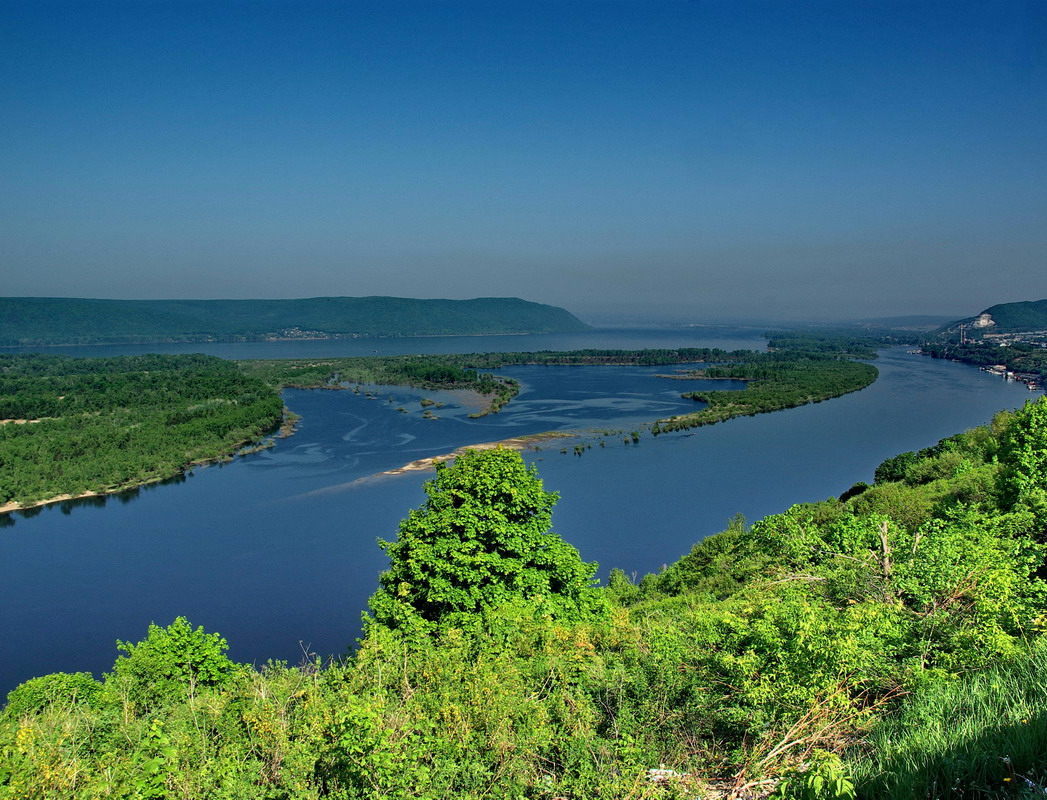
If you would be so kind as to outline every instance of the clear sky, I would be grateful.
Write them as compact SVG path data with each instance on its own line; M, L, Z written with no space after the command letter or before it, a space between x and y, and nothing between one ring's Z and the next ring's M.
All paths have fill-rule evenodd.
M696 321L729 317L839 318L921 313L969 315L997 302L1047 298L1047 0L758 2L742 0L534 0L331 2L89 2L0 2L0 295L129 298L307 297L324 295L442 297L513 296L567 307L586 320L624 314Z

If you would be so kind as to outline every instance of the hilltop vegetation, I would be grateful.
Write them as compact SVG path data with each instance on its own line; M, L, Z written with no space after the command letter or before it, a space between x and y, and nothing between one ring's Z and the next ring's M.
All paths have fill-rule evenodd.
M323 297L289 300L125 300L62 298L0 298L0 346L128 342L143 343L166 342L251 341L281 338L324 338L533 333L559 333L585 330L589 327L563 309L513 298L481 298L469 300L428 300L388 297Z
M1006 332L1026 331L1047 329L1047 299L1036 301L1028 301L999 304L990 307L981 313L989 314L996 324L996 329Z
M1043 400L920 452L899 455L880 466L874 486L857 485L842 498L801 505L748 526L740 518L661 573L634 583L616 569L603 590L591 586L592 567L548 530L551 496L514 452L471 452L427 484L427 503L403 521L357 651L336 663L268 664L259 669L227 660L224 640L179 618L167 627L153 626L140 644L118 643L124 653L104 679L61 673L34 679L12 691L0 719L0 797L590 798L725 797L828 798L1011 797L1047 778L1047 654L1041 634L1047 588L1042 580L1047 490L1047 401Z

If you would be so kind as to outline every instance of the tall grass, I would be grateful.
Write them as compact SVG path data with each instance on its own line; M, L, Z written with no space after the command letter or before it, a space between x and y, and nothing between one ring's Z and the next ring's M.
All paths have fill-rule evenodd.
M910 696L897 712L883 719L848 756L860 797L881 800L915 800L919 798L990 798L1047 796L1047 696L1047 646L1040 642L1016 659L949 681L935 681Z

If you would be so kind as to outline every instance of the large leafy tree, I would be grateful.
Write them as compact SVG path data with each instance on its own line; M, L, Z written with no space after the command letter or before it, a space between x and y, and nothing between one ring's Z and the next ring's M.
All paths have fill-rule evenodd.
M425 484L428 501L401 522L397 541L380 543L390 557L390 568L380 576L380 587L369 602L375 621L393 629L427 630L465 625L483 610L511 603L524 604L556 619L583 619L601 611L603 602L592 587L596 564L583 562L577 550L549 530L556 494L545 491L533 467L528 468L518 453L499 448L491 450L467 450L450 465L438 463L436 477Z

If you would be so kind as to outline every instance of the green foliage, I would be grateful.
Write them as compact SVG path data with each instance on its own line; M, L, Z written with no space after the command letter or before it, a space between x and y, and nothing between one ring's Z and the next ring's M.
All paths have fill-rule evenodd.
M849 500L862 494L870 488L868 484L862 481L859 481L854 484L839 497L840 502Z
M780 781L774 792L770 795L769 800L853 800L856 796L854 783L847 775L840 755L824 750L819 749L814 751L809 762L800 770L793 770Z
M171 779L178 752L171 744L170 739L164 734L162 722L157 719L152 721L148 734L140 745L139 754L141 775L135 782L135 787L141 800L163 800L170 796L168 783Z
M27 505L61 496L112 491L179 475L189 465L226 456L275 428L281 422L283 405L277 393L256 378L245 377L235 364L204 355L175 356L153 355L95 359L74 359L60 356L22 355L0 357L0 419L29 420L24 424L0 424L0 505L12 502Z
M879 483L855 498L851 498L853 508L855 513L863 515L874 514L882 514L910 529L914 529L931 520L935 505L936 497L927 490L901 483Z
M706 409L691 414L658 421L660 431L680 430L714 423L738 416L770 412L821 401L865 388L876 379L878 372L872 365L820 354L786 351L781 353L759 354L742 362L702 370L699 377L750 381L745 391L699 391L687 393L683 396L708 404Z
M506 451L470 451L427 484L428 502L405 519L372 603L374 615L357 652L340 664L252 669L227 662L223 641L180 619L126 649L99 692L88 676L47 676L17 688L0 720L0 798L187 797L244 798L646 798L684 796L757 796L773 790L776 798L1006 797L1047 786L1047 707L1043 528L1021 480L1035 480L1040 409L1028 408L914 454L894 477L847 499L800 505L748 525L740 516L661 573L636 582L617 569L603 592L590 586L593 568L548 530L554 499L517 454Z
M380 589L369 601L375 621L391 628L430 629L435 625L460 626L482 609L517 600L557 619L580 619L596 614L603 605L592 586L596 565L581 562L577 550L549 531L556 495L545 491L533 468L528 468L516 452L499 448L491 450L467 450L450 466L437 464L437 476L424 486L429 500L402 522L396 542L381 542L390 558L390 569L380 577Z
M709 595L718 599L723 599L736 591L764 566L766 559L755 553L748 546L748 529L744 516L738 513L724 532L707 537L694 545L689 553L673 564L659 575L646 576L641 583L641 588L646 595L677 595L685 592L698 596Z
M905 479L909 468L915 464L919 458L915 452L909 451L884 460L874 471L874 479L877 484L900 481Z
M1047 513L1047 398L1041 398L1034 402L1030 401L1015 415L1004 437L1001 454L1006 464L1001 477L1003 491L1010 502L1021 505L1042 517Z
M106 679L106 690L128 700L138 712L158 707L166 701L195 693L199 688L225 685L232 677L235 666L224 654L228 647L225 639L216 633L205 633L201 626L193 630L185 617L177 617L166 629L150 623L147 638L138 644L117 641L117 647L127 653L116 660L113 671Z
M79 673L57 673L31 679L18 686L7 695L7 702L1 714L10 719L17 719L25 715L39 713L53 705L65 705L92 704L101 687L90 673Z

